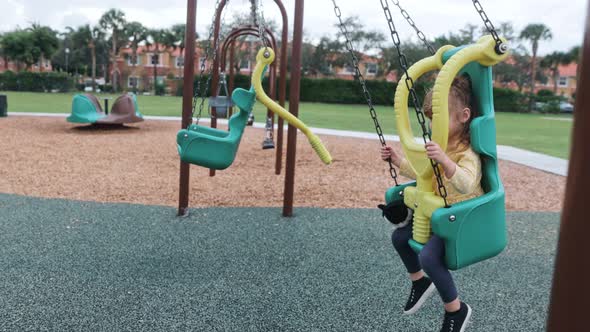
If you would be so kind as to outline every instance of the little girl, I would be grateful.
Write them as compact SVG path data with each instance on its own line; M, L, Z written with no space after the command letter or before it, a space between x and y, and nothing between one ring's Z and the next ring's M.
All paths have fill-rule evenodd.
M443 170L443 182L447 191L447 200L449 205L483 195L483 191L480 183L482 175L480 157L471 147L469 130L471 121L477 114L472 102L471 83L467 77L458 77L453 80L449 96L449 128L448 145L446 154L436 142L427 142L426 147L427 156L437 162ZM420 254L416 254L407 242L412 236L412 223L403 227L397 228L392 235L393 245L400 256L409 274L412 284L411 292L404 310L404 314L411 314L416 312L433 292L436 287L444 303L445 313L443 325L441 332L454 331L463 332L471 315L471 308L459 300L456 287L444 261L445 249L443 240L434 234L421 250ZM381 156L383 160L391 159L394 165L400 168L400 174L415 180L416 176L403 154L386 145L381 150ZM426 95L424 106L424 114L432 120L432 92ZM433 179L433 190L438 194L435 177ZM407 218L412 218L411 212Z

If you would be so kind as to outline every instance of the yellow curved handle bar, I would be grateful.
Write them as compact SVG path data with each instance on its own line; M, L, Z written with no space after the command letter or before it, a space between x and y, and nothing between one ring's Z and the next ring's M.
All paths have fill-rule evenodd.
M476 61L485 66L490 66L502 61L506 58L508 54L498 55L495 51L495 42L491 36L483 36L477 43L467 46L456 53L443 65L443 54L455 47L449 45L441 47L435 54L416 63L407 71L415 81L429 71L440 69L433 88L432 107L432 141L437 142L445 152L448 143L449 125L448 97L453 80L463 67L469 63ZM426 155L424 145L416 142L410 125L408 109L408 102L409 90L405 83L405 74L400 80L395 95L395 111L397 128L406 157L419 178L430 183L433 175L432 167Z
M329 152L322 143L320 139L300 120L267 96L262 86L262 75L265 67L269 65L274 61L275 57L274 51L271 48L265 47L260 49L256 57L256 64L251 79L251 83L255 90L256 94L256 98L270 110L301 131L308 139L312 147L316 152L320 158L325 164L329 164L332 162L332 158Z

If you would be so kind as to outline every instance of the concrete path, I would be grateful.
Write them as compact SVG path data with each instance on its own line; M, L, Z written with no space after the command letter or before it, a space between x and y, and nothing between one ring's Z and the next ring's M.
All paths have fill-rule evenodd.
M498 145L498 158L562 176L567 176L568 160L530 151L509 146ZM378 140L378 138L375 133L316 128L310 128L315 134ZM66 117L70 115L66 113L31 113L7 112L11 116L35 116ZM181 117L172 116L143 116L147 120L172 121L176 121L180 123ZM386 141L399 141L399 136L395 135L385 135ZM254 128L265 128L265 123L254 123ZM200 123L210 123L210 118L202 118ZM219 124L227 124L227 119L218 119ZM550 120L556 118L546 118Z

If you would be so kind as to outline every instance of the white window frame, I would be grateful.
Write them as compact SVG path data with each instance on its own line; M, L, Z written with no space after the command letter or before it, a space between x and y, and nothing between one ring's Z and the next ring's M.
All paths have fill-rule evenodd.
M241 71L250 71L251 69L251 62L250 60L242 60L241 62L240 60L239 69ZM243 67L242 65L244 62L245 61L246 61L247 65L247 67Z
M558 79L558 87L568 87L569 82L569 78L566 76L560 76ZM563 78L564 82L562 84L562 80Z
M134 66L133 62L132 64L133 54L129 54L127 60L128 67L129 66ZM141 56L142 55L138 54L136 56L136 61L135 66L141 65L141 60L140 62Z
M152 60L153 56L158 55L158 62L156 65L156 67L164 67L163 62L163 53L157 53L159 54L153 53L148 53L148 58L147 56L148 62L147 66L149 66L153 67Z
M180 68L184 67L184 56L179 56L175 57L175 68ZM179 59L182 59L182 65L179 65Z
M128 79L128 88L132 88L134 87L131 83L131 79L135 79L136 83L135 87L139 87L139 77L135 76L129 76Z
M346 75L354 75L355 73L354 66L351 64L346 64L342 67L341 74ZM351 68L352 70L349 70L349 66Z
M366 75L369 76L376 76L378 72L378 67L376 63L366 63L365 67ZM370 72L369 70L369 66L374 66L375 70L374 72Z

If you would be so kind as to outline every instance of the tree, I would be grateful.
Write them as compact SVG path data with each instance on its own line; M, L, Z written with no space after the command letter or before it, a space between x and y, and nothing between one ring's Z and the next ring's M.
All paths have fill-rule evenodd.
M408 40L402 43L402 51L406 57L409 65L411 65L420 60L431 55L426 47L420 42L415 42ZM398 55L397 51L395 47L391 47L387 48L383 48L381 53L382 61L382 66L386 72L396 70L399 78L403 75L403 70L399 67Z
M86 25L79 27L72 37L75 47L82 47L90 49L91 67L92 87L93 91L96 91L96 81L97 49L99 45L104 39L104 34L102 30L98 27L91 27L87 23Z
M184 65L184 60L185 62L184 56L185 44L186 24L176 24L171 27L170 32L171 39L173 40L173 49L179 49L179 56L183 58L183 62L179 68L179 72L178 77L183 77L182 72Z
M125 28L127 36L129 37L129 41L132 50L131 61L134 72L137 64L138 55L137 55L139 44L147 40L148 30L141 23L137 22L132 22L127 24ZM137 94L137 82L136 80L133 86L133 92Z
M157 66L159 62L160 54L167 50L170 46L172 38L170 32L164 29L149 29L148 32L148 37L146 40L146 46L153 54L150 60L153 66L153 83L154 95L156 94L157 80Z
M540 41L548 40L552 38L552 34L550 29L545 25L541 23L534 23L526 26L521 32L519 38L522 40L526 40L530 42L532 51L531 68L530 72L531 76L530 83L530 93L529 108L529 112L532 110L534 89L536 80L535 81L537 54Z
M516 39L514 26L513 26L512 22L506 21L502 22L500 22L498 26L495 27L497 32L500 37L504 37L509 42L511 42ZM489 32L485 26L483 26L480 32L481 36L483 36L489 34Z
M3 43L4 34L0 34L0 57L4 58L3 59L4 65L4 69L7 70L8 70L8 63L9 59L4 46Z
M124 28L126 24L125 14L121 11L116 9L111 9L102 15L98 23L105 32L110 31L111 33L110 39L112 43L111 58L112 67L114 72L113 79L113 88L115 92L117 91L119 82L117 72L118 74L117 59L117 47L119 39L124 35Z
M559 65L567 65L573 61L572 54L568 53L556 51L552 53L545 56L541 61L540 66L547 69L551 72L553 80L553 90L554 94L557 94L558 83L559 77Z
M28 70L33 64L37 62L35 59L39 57L39 54L35 54L36 51L33 39L30 31L22 30L16 30L4 34L2 41L4 52L4 56L16 62L17 70L20 70L21 63L25 64Z
M30 38L31 38L34 46L32 54L35 62L46 59L51 59L57 51L59 47L59 40L57 36L57 32L46 26L42 26L37 23L33 23L27 30L31 34ZM42 64L39 66L41 71L43 71L44 66Z

